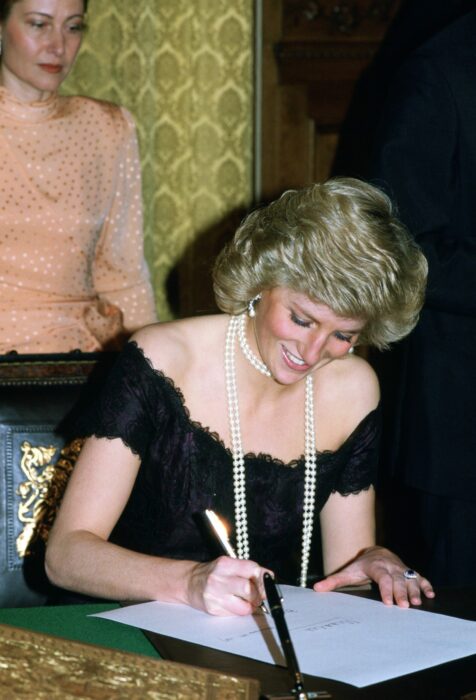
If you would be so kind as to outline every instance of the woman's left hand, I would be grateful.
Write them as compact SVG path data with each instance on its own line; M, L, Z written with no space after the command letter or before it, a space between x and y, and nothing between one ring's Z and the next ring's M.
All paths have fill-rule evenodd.
M314 590L320 592L331 591L341 587L352 585L361 585L373 581L378 584L382 601L388 605L392 605L395 601L398 606L406 608L410 605L420 605L422 592L427 598L433 598L435 594L432 585L428 580L417 574L415 578L405 578L404 572L409 571L399 557L389 550L379 546L374 546L365 549L351 562L335 573L314 585Z

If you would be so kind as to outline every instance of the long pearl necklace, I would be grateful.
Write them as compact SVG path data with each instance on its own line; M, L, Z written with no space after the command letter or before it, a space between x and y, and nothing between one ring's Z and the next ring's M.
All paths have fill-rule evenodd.
M246 314L239 316L231 316L226 336L225 353L225 375L232 449L236 538L238 559L250 559L249 546L245 482L245 465L242 445L235 362L235 339L237 334L241 349L248 360L257 370L269 377L273 376L266 365L254 355L247 341L245 332ZM316 454L315 443L312 375L306 376L305 399L305 460L301 563L300 586L306 587L313 527L316 484Z
M241 349L247 359L259 372L268 377L273 376L268 368L253 352L250 347L246 338L246 314L243 314L238 317L238 338Z

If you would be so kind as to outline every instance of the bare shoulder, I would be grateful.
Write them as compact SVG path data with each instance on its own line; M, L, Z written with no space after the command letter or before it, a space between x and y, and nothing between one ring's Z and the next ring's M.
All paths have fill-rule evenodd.
M207 353L221 341L225 331L226 317L222 315L210 315L153 324L139 330L132 336L131 340L135 341L155 368L164 372L173 379L178 379L193 370L201 358L207 357Z
M352 355L335 362L333 368L335 372L336 390L340 388L356 401L361 401L364 405L368 404L368 408L375 407L380 398L380 392L378 379L376 373L367 360L357 355Z
M335 442L340 443L348 437L363 419L377 407L380 399L379 383L375 372L371 366L364 358L354 355L333 362L315 374L315 401L319 409L320 421L324 423L330 436L331 434Z

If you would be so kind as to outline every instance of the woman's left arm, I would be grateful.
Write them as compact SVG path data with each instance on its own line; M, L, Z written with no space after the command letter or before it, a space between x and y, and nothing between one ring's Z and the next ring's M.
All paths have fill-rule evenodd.
M375 545L375 519L374 515L375 499L374 489L370 489L346 496L334 493L330 496L321 513L321 524L325 579L314 585L314 590L323 592L350 585L360 585L373 581L378 585L382 601L389 606L395 601L401 608L421 604L421 593L430 598L434 597L434 591L429 581L418 574L416 578L405 579L404 573L408 568L397 555L385 548Z
M135 124L129 112L123 108L116 108L113 121L114 127L118 132L112 142L117 145L111 182L110 205L98 242L94 259L93 276L95 290L99 297L116 306L122 311L124 327L130 333L157 320L154 297L148 268L144 257L143 228L142 185L139 151Z

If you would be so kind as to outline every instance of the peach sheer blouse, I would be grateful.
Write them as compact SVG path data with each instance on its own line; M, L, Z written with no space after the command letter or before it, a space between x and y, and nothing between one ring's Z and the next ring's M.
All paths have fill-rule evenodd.
M114 339L156 320L153 294L143 252L141 181L136 131L132 118L124 108L88 98L53 96L45 102L26 104L18 101L0 86L0 354L15 350L22 353L67 352L76 349L88 352L105 348Z

